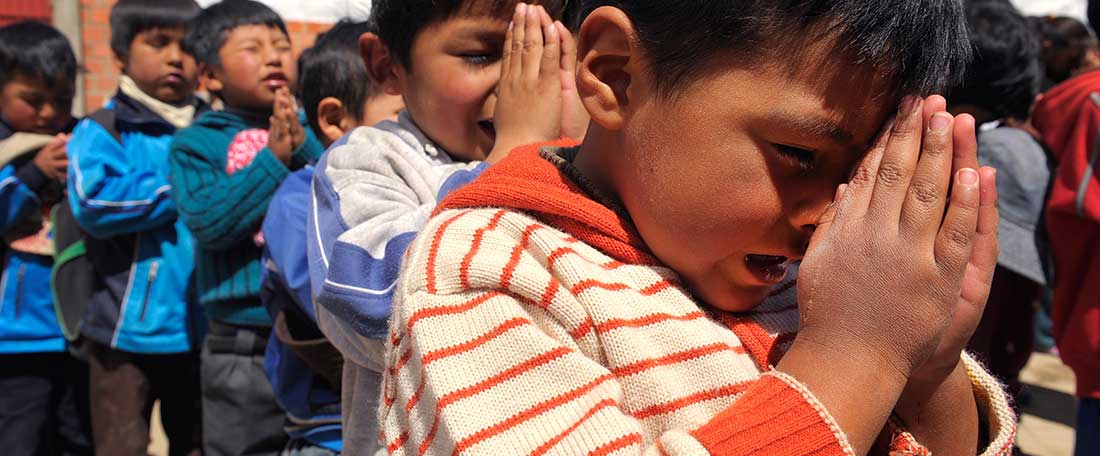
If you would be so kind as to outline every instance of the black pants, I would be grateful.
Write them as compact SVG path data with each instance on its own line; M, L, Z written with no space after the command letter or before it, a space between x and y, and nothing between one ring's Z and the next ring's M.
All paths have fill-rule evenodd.
M285 412L277 405L272 388L264 370L264 352L270 331L263 328L235 326L211 321L203 346L201 367L202 383L204 455L210 456L279 455L287 443L288 437L284 430Z
M69 455L92 455L92 444L88 405L88 370L86 365L65 353L33 353L23 354L0 355L0 453L12 456Z
M150 420L154 402L159 399L161 403L161 419L169 444L169 455L201 455L200 397L197 353L158 355L138 354L118 351L97 343L90 343L89 352L93 428L97 455L147 455Z

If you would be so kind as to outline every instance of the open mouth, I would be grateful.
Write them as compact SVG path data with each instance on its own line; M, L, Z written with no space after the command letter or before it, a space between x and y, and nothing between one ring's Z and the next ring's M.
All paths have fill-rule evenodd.
M273 73L268 75L262 79L264 85L271 89L277 89L283 87L287 85L287 80L286 76L282 73Z
M791 264L789 257L779 256L750 254L745 257L746 264L751 272L759 279L766 283L777 284L783 281L787 274Z
M496 133L494 124L492 119L487 119L476 122L478 126L490 139L495 140Z

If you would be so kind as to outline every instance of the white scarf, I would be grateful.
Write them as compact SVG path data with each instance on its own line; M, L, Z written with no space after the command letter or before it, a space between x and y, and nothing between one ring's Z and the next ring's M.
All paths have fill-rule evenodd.
M126 75L120 75L119 90L126 95L145 106L169 123L178 129L184 128L190 125L194 117L195 111L195 107L192 103L184 106L175 106L161 101L142 91L132 79Z

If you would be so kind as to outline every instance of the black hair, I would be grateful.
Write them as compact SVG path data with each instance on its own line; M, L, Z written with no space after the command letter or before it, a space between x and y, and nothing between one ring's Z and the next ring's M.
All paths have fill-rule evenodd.
M1058 83L1068 78L1083 65L1083 60L1087 52L1095 50L1100 46L1095 34L1088 26L1076 19L1068 17L1047 16L1035 19L1035 25L1040 36L1042 52L1042 58L1046 66L1046 74L1053 82Z
M111 31L110 44L112 50L117 57L123 60L127 58L132 42L138 34L149 29L185 26L201 9L194 0L119 0L111 9L109 19Z
M601 6L613 6L623 11L633 23L639 44L647 56L659 93L672 97L677 86L701 70L701 64L720 54L747 62L793 49L805 48L807 43L823 41L832 43L832 51L846 57L851 63L886 75L893 82L893 96L930 94L952 85L959 79L970 56L961 0L587 0L582 12L582 18Z
M490 16L510 20L516 4L521 0L374 0L372 7L371 17L378 25L378 34L381 41L400 64L408 70L412 70L410 54L413 42L420 32L430 25L449 18L464 15ZM562 20L566 26L575 25L580 0L522 0L532 4L541 4L553 18Z
M40 80L51 90L73 90L78 69L75 56L67 38L56 29L43 23L32 21L25 21L8 25L0 28L0 87L19 75Z
M304 51L299 58L298 65L299 71L298 88L299 96L304 106L308 122L313 131L321 136L317 113L318 104L326 97L334 97L341 101L348 113L356 119L361 119L364 114L364 105L369 95L371 82L364 63L359 55L358 40L362 34L376 31L371 22L341 21L328 31L318 35L314 46Z
M240 26L259 25L277 28L289 37L285 23L279 15L268 6L253 0L225 0L208 7L198 14L190 23L183 44L185 50L194 56L198 62L213 66L221 65L217 53L225 43L231 30Z
M952 104L972 105L988 111L997 119L1007 118L1026 119L1043 79L1043 72L1040 60L1040 42L1027 20L1011 4L996 2L983 2L969 5L966 10L974 60L967 70L963 84L952 90L948 99Z

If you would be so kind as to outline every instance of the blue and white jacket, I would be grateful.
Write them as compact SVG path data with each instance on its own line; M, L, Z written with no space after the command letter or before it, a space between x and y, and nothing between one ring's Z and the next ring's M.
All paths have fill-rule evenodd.
M68 179L69 197L74 216L81 227L91 238L86 239L87 253L96 271L96 287L83 319L82 334L92 340L124 352L155 354L180 353L195 350L204 319L191 290L194 265L193 239L188 229L178 217L176 205L170 195L168 155L175 128L143 105L120 92L104 107L115 112L119 141L103 126L88 118L78 125L69 144L70 165Z
M57 320L50 288L50 274L53 261L52 257L13 250L4 245L0 245L3 268L0 274L0 354L52 352L61 352L65 350L65 340ZM7 233L37 211L41 211L43 202L39 193L51 182L27 157L0 168L0 233ZM0 121L0 141L7 139L14 133L6 124Z
M401 112L397 122L385 121L373 127L360 127L332 145L317 164L312 187L312 198L307 229L310 279L319 327L345 357L345 379L348 369L368 370L356 378L373 380L342 387L346 393L359 397L379 397L378 373L383 370L383 339L388 335L388 323L396 280L407 248L417 233L426 223L439 200L451 191L473 180L488 165L480 162L458 163L423 134L406 112ZM345 429L344 444L348 454L360 454L377 440L377 431L358 427ZM367 404L343 403L345 422L374 423L376 410Z
M262 226L266 242L263 252L264 267L261 288L261 298L273 321L277 321L277 315L281 312L288 318L295 318L295 330L311 339L324 338L317 326L311 295L306 243L307 216L310 208L310 189L314 168L307 167L293 173L285 179L273 196ZM342 451L341 412L340 395L291 349L277 337L277 326L268 341L264 361L265 370L279 404L288 414L287 432L292 438L303 439L315 445L337 452Z

